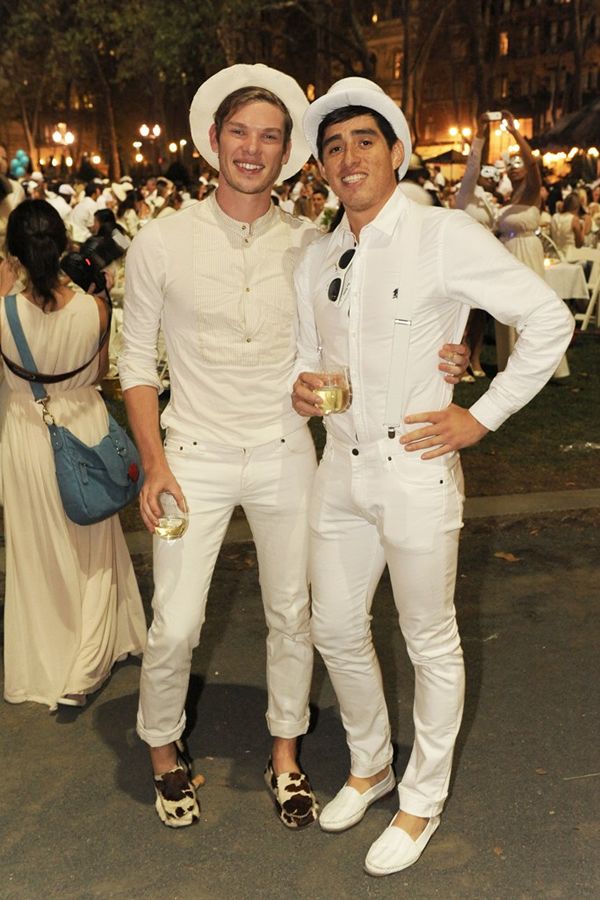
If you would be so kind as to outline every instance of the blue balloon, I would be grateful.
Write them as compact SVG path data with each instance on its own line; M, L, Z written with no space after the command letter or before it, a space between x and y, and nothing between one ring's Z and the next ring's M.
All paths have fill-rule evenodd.
M21 150L22 151L18 151L17 157L19 161L22 165L27 166L29 163L30 159L28 155L25 151Z
M26 172L26 168L22 165L17 165L14 169L14 174L19 178L24 176Z
M17 150L15 155L16 159L20 159L27 156L26 152L25 152L22 148Z

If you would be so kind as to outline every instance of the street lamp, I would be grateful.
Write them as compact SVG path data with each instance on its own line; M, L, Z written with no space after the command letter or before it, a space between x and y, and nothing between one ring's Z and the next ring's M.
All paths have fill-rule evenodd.
M65 156L65 152L75 142L75 135L69 130L65 122L58 122L52 134L52 140L58 147L62 148L62 156L63 168L72 166L72 159L70 155ZM58 165L58 159L54 155L52 158L52 166ZM70 164L67 160L71 160Z
M470 151L470 143L472 135L472 129L468 126L453 125L447 131L452 139L452 149L455 150L455 144L463 156L468 155ZM453 162L451 159L450 166L450 180L453 181Z
M139 133L142 138L150 140L153 150L154 163L155 167L158 167L159 159L159 150L157 141L161 134L161 127L157 122L151 127L144 122L139 128Z
M73 133L67 129L67 125L63 122L59 122L56 127L52 135L53 142L59 145L68 146L74 143L75 137Z

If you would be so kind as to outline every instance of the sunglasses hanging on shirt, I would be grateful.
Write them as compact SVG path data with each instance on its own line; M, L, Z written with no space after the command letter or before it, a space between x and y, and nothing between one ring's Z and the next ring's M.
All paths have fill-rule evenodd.
M340 297L343 297L346 278L350 269L356 250L355 248L350 248L343 253L338 261L336 268L342 271L342 275L334 278L329 285L328 290L328 297L331 302L336 303Z

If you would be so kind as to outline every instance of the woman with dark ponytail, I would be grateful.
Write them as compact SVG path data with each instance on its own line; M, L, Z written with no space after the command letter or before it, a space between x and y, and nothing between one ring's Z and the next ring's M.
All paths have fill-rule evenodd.
M27 380L17 377L3 360L4 377L0 397L1 468L6 548L5 633L5 699L14 703L33 701L46 704L54 711L59 703L79 707L109 677L114 663L130 653L140 654L145 642L145 622L140 597L118 516L90 526L77 526L66 517L59 494L48 430ZM108 430L105 404L95 387L107 369L108 346L93 357L108 321L106 304L99 298L82 292L62 274L59 263L68 243L65 227L57 211L45 200L26 200L9 216L6 239L8 259L0 265L0 337L2 353L10 360L22 364L5 312L5 295L15 294L19 318L38 371L54 375L70 372L95 357L78 375L45 386L50 398L48 408L58 423L67 427L85 443L95 445Z

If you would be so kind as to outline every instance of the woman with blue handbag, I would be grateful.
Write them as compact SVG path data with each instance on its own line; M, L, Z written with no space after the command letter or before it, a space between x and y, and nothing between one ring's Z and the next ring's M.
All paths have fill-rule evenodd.
M0 329L4 379L0 392L1 468L6 548L5 635L5 700L15 703L33 701L49 705L51 712L60 704L83 707L88 696L99 688L110 675L114 663L129 654L141 654L145 641L146 625L140 596L118 515L87 525L77 524L67 516L59 489L49 420L92 449L105 439L108 428L107 408L95 387L107 369L108 345L102 338L110 326L107 305L99 298L77 289L60 270L60 259L67 246L67 234L59 214L44 200L23 201L10 215L7 231L8 260L0 268Z

